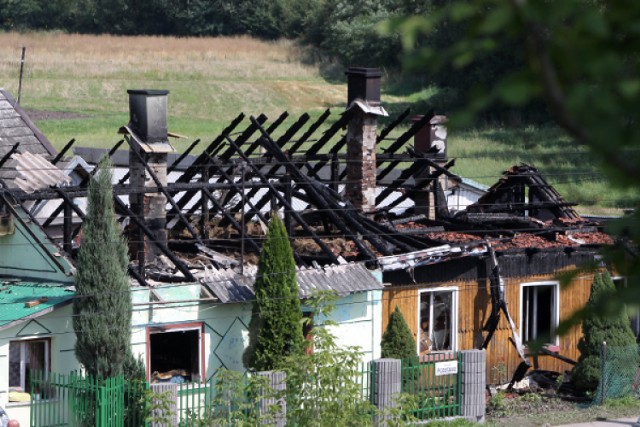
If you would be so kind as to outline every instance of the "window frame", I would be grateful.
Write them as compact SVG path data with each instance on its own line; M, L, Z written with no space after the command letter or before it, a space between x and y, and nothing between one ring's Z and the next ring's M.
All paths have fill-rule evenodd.
M8 380L7 383L9 388L13 386L10 385L11 377L11 352L10 348L12 343L20 343L20 359L19 363L20 387L25 393L31 393L26 388L27 379L26 374L26 344L31 343L42 342L45 344L44 351L44 369L45 379L48 379L51 371L51 337L22 337L9 340L9 353L7 358L9 367L7 372L8 376Z
M538 335L537 329L534 337L530 339L525 339L524 322L524 295L526 287L534 287L553 286L553 295L555 308L554 306L551 311L554 317L551 322L552 328L552 335L550 344L559 345L559 337L557 333L557 329L560 321L560 285L559 281L538 281L534 282L525 282L520 284L519 297L520 297L519 306L519 326L520 338L523 344L525 345L529 342L536 340Z
M458 331L459 309L459 288L456 286L441 286L433 288L420 289L418 293L417 303L416 348L416 354L420 355L421 312L421 307L422 295L428 293L433 294L437 292L450 292L452 301L451 306L452 315L451 316L451 328L450 345L451 349L447 350L430 350L428 354L439 353L454 352L458 350ZM429 318L430 331L433 331L433 307L430 303Z
M192 322L194 323L174 324L147 326L146 330L146 366L147 380L150 381L152 373L151 370L151 334L172 333L186 331L198 331L198 343L199 349L198 354L199 379L196 381L191 380L191 383L203 383L206 379L205 336L203 322Z

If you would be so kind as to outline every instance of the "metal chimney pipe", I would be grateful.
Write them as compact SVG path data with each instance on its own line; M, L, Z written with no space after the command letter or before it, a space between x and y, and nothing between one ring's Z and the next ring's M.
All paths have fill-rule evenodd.
M129 98L130 121L129 125L144 142L151 143L168 141L167 118L167 102L168 90L128 90Z

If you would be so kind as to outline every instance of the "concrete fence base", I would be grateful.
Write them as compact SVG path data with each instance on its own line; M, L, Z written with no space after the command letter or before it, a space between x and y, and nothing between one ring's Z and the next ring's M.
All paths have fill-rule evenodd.
M466 350L461 352L462 356L461 377L462 388L461 392L462 416L470 421L479 422L484 421L486 407L485 402L486 378L486 350Z

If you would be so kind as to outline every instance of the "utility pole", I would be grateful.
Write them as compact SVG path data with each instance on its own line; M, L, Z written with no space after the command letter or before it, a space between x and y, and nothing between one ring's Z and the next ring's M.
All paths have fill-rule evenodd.
M19 84L18 93L17 104L20 104L21 97L22 83L25 60L26 47L24 45L22 48L21 61L19 79Z

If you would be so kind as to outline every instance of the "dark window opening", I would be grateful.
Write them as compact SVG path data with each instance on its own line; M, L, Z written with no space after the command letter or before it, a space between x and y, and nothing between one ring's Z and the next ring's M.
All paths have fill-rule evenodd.
M199 381L201 377L200 366L200 329L196 330L190 330L170 332L150 333L150 364L151 378L152 382L164 382L181 383L187 381Z
M538 286L525 286L523 289L522 314L522 326L523 342L530 342L535 340L546 343L555 342L556 313L556 285L540 285Z

